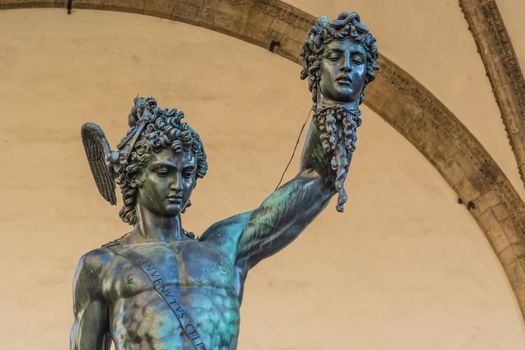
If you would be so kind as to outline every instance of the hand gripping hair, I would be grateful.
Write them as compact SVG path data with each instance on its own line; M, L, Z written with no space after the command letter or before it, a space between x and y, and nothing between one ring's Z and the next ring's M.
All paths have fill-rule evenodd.
M113 205L116 205L115 182L120 185L123 198L123 206L119 213L122 220L132 225L136 224L136 197L138 189L142 184L139 176L152 157L153 152L157 153L164 149L171 149L176 152L192 152L197 160L196 178L203 178L207 171L206 155L200 137L186 122L182 122L185 113L176 109L165 109L158 107L154 98L137 97L134 101L134 105L128 118L130 129L117 147L118 151L112 151L102 129L96 123L87 123L82 126L81 133L82 139L90 167L98 189L102 196Z
M359 105L363 102L365 86L375 79L375 71L379 68L376 62L378 51L375 38L361 22L358 14L354 12L342 12L337 19L330 21L324 16L319 18L310 30L308 37L304 44L301 55L303 59L303 68L301 74L301 79L308 79L309 86L314 104L314 114L313 118L314 124L319 131L322 144L324 151L332 155L331 162L331 167L336 173L335 187L339 194L336 210L343 212L343 206L347 199L344 183L347 174L351 156L355 149L357 138L356 130L361 124ZM342 103L335 106L324 107L320 98L321 63L327 44L333 41L349 39L361 45L366 53L366 70L363 88L359 95L356 107L350 109Z

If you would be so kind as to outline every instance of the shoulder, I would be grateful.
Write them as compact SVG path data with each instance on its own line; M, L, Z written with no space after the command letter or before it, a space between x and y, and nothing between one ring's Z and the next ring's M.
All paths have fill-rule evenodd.
M75 274L73 284L75 290L88 290L96 294L100 291L102 282L107 271L111 268L113 260L115 256L108 248L98 248L87 253L80 257Z
M231 241L232 239L236 240L240 235L248 223L251 216L253 212L250 211L230 217L215 223L208 228L199 238L200 241L218 240L221 241Z
M107 266L114 258L115 254L108 248L102 247L93 250L83 255L79 260L78 264L77 269L90 270L85 272L96 272Z

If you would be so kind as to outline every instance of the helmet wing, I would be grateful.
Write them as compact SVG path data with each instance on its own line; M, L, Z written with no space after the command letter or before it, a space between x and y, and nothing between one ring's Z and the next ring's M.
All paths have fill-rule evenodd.
M107 201L113 205L116 205L115 182L116 174L113 169L111 162L112 151L101 127L94 123L85 123L81 129L81 134L82 140L86 154L95 182L100 193Z

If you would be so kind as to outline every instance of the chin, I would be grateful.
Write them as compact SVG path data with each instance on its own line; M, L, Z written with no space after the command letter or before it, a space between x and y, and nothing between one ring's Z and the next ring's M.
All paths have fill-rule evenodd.
M357 100L358 96L355 94L353 89L338 89L334 91L331 91L331 93L325 93L321 92L322 94L331 100L337 102L342 102L346 103L353 102Z
M179 215L182 211L182 206L180 205L169 205L165 210L165 212L166 216L171 217Z
M341 100L348 101L353 101L357 98L355 93L353 89L348 88L346 89L342 89L338 91L337 90L337 95Z
M339 102L350 103L355 101L358 99L354 96L349 94L342 94L335 96L333 99L334 101Z

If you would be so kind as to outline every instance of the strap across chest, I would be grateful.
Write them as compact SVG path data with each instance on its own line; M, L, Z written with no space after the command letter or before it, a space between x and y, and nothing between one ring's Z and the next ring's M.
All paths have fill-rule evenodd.
M158 268L147 258L129 248L125 248L119 242L113 242L103 246L109 249L114 253L126 259L142 270L148 277L151 281L156 291L174 313L182 329L184 334L196 350L206 350L203 340L196 328L196 324L177 299L170 286L166 283L167 279L163 278Z

